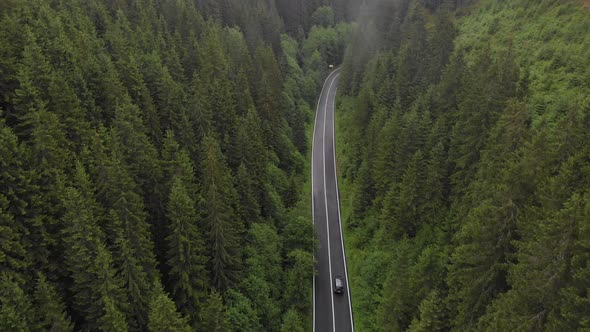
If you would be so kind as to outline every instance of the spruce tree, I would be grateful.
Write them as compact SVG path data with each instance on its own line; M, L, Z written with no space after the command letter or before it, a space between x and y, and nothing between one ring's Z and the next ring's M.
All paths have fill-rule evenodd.
M408 329L409 332L419 332L440 331L444 331L448 329L445 323L444 305L441 300L439 292L437 290L433 290L428 295L420 304L420 314L419 319L412 321L412 323Z
M66 265L70 276L72 278L73 306L77 317L82 320L81 326L86 328L106 331L116 327L120 331L122 326L127 327L125 316L121 313L126 307L126 301L122 282L116 274L111 254L104 245L104 235L98 226L95 217L92 213L92 202L88 202L88 194L84 194L74 188L67 188L62 198L66 211L63 219L66 225L63 235L64 246L68 248L64 253Z
M24 220L27 203L24 199L30 181L24 168L24 150L11 130L4 125L4 121L0 120L0 186L2 190L0 197L0 244L0 273L16 278L28 268L31 262L26 246L33 244L25 240L24 236L27 232Z
M245 250L246 257L245 264L248 274L242 285L244 292L252 301L255 307L259 310L263 327L268 330L274 330L279 329L280 323L280 313L279 309L275 304L279 302L282 291L281 276L282 273L280 252L282 251L280 240L274 227L266 224L257 223L252 225L248 233L248 244Z
M256 198L257 196L254 187L254 180L248 172L243 162L239 167L236 176L236 188L239 198L239 206L238 210L242 221L245 225L249 225L259 220L260 216L260 207Z
M179 309L183 314L193 318L194 325L202 302L206 295L205 291L208 284L208 277L206 269L207 258L204 243L199 225L199 216L191 199L179 177L174 177L168 203L167 215L170 222L166 239L168 247L167 256L167 262L169 266L168 281L172 290L172 295Z
M37 273L37 281L34 293L34 297L35 316L37 328L48 331L56 332L61 331L73 331L73 325L66 312L66 308L60 294L55 289L46 279L44 275Z
M145 216L152 222L159 220L163 217L162 200L162 171L159 164L157 151L147 136L147 130L140 116L138 107L130 103L127 96L116 109L113 124L112 135L114 148L120 152L119 156L124 162L124 166L133 178L135 183L139 186L144 197L145 207L149 213Z
M235 281L238 275L241 263L240 236L243 231L243 226L240 220L235 217L236 194L233 185L233 180L226 165L218 143L212 138L207 137L203 141L203 148L201 165L203 181L203 200L201 204L206 212L204 222L206 230L208 251L211 258L208 265L211 274L213 286L220 290L225 290Z
M97 165L94 166L98 172L96 175L97 199L107 209L113 210L120 222L122 234L128 240L132 250L139 263L148 276L148 280L152 280L154 275L156 262L153 251L153 243L149 232L150 226L147 222L144 201L138 193L139 190L122 159L119 147L107 133L103 132L98 135L94 150L107 149L105 154L98 153L103 160L96 160ZM144 289L148 289L151 287L146 285Z
M31 317L33 313L29 299L17 282L6 274L1 274L0 279L0 329L4 331L15 331L22 332L29 331L36 328L33 322L31 322Z
M213 291L209 295L207 300L204 306L199 315L200 318L199 331L204 331L219 332L227 330L228 323L226 319L225 312L225 308L222 297L217 292Z
M266 146L264 144L261 128L261 124L258 115L254 109L250 109L242 119L237 134L238 147L237 151L240 164L236 173L236 185L241 202L246 204L242 205L244 221L248 220L250 222L256 221L260 214L269 210L269 202L265 199L266 195L265 182L268 177L267 172L268 155ZM248 199L244 196L248 194L252 195Z
M259 312L254 306L251 300L243 294L236 290L231 289L226 292L225 300L226 298L226 311L225 313L228 325L228 329L232 331L251 331L253 332L263 330L263 328L260 324Z
M283 300L285 307L290 307L304 313L309 313L312 309L309 304L309 301L301 301L301 299L305 299L309 297L309 292L306 290L312 287L311 282L314 272L313 267L315 260L312 253L299 249L291 250L287 255L288 263L289 265L285 272L284 282L285 286Z
M281 332L302 332L304 331L303 324L301 321L301 319L296 310L292 309L289 309L285 314L283 319L283 323L281 327Z
M148 331L153 332L167 331L168 332L186 332L191 331L191 329L186 318L185 318L177 311L174 303L163 290L160 288L155 291L150 304Z
M32 114L31 121L29 145L29 155L27 159L29 163L31 184L35 186L35 192L32 196L28 210L28 241L35 244L31 248L33 263L51 276L62 275L63 268L59 252L60 231L64 228L59 219L63 214L63 205L59 198L61 185L68 171L73 167L72 154L67 148L67 140L63 129L56 115L45 110L39 110Z

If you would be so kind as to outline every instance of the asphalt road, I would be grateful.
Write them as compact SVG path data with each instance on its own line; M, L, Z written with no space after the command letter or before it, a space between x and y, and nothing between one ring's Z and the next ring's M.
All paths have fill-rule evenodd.
M314 224L319 238L319 248L315 253L317 263L316 267L317 273L314 279L314 307L313 317L314 331L319 332L335 331L340 332L354 331L345 252L341 227L339 197L336 173L334 131L334 104L338 82L339 68L329 75L324 84L317 106L312 146L312 204ZM334 294L333 289L333 282L335 276L341 276L344 280L345 285L343 294Z

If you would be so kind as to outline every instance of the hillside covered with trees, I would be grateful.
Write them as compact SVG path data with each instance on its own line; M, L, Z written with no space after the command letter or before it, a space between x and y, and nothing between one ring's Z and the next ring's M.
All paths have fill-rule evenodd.
M356 328L360 331L580 331L590 329L590 33L590 13L580 1L484 0L475 1L385 0L369 2L361 10L361 17L344 60L339 101L339 165L351 279Z
M348 17L348 1L341 2L336 13L322 1L300 1L296 16L288 1L196 0L4 0L0 2L0 236L0 330L5 331L270 331L299 331L311 329L311 292L314 240L307 195L301 195L308 175L306 161L311 112L330 62L340 62L352 26L341 22Z

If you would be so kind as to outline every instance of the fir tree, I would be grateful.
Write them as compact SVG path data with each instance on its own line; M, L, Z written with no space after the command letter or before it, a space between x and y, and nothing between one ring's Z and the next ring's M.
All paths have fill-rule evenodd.
M207 259L205 252L205 247L199 227L199 218L193 201L189 196L179 177L174 177L168 204L168 216L170 222L167 239L168 244L167 263L170 268L168 275L169 283L172 289L172 295L180 311L187 316L196 318L208 283L208 276L205 266Z
M37 276L37 282L34 294L34 300L36 323L38 324L37 328L48 331L73 331L73 325L66 312L66 309L62 299L55 289L46 279L42 274L38 273Z
M16 278L28 268L31 262L27 249L27 245L33 245L25 240L24 236L27 232L23 218L26 212L27 203L23 198L27 197L23 191L27 190L29 180L23 167L24 157L24 150L11 130L4 125L4 121L0 120L0 185L2 189L0 196L0 236L2 245L0 245L0 273Z
M104 245L103 234L97 225L91 208L92 204L78 189L68 188L62 199L66 210L64 221L67 225L64 231L64 246L69 249L64 253L66 265L73 282L72 289L74 300L73 306L77 317L83 320L82 326L92 329L101 329L105 331L116 327L121 330L123 322L126 330L126 319L121 312L127 306L121 280L116 276L111 255Z
M203 174L203 189L204 199L201 203L205 210L205 223L207 238L207 245L210 256L209 269L212 275L212 283L217 289L224 290L233 283L236 279L240 265L240 243L239 236L242 231L242 224L235 216L234 208L236 198L231 176L225 164L223 156L216 141L211 138L205 138L203 142L203 159L201 163L201 167Z
M218 332L227 330L228 323L226 319L225 312L225 307L223 303L222 298L219 294L214 291L210 293L202 311L200 313L200 326L199 330L204 331L211 331Z
M299 316L296 310L291 309L284 315L283 322L280 332L303 332L304 330L303 325Z
M418 320L414 320L408 329L408 331L415 332L438 331L444 331L449 328L445 325L445 318L444 307L439 294L438 290L433 290L428 295L420 304L420 315Z
M0 329L7 331L15 331L22 332L29 331L35 328L34 324L30 320L33 313L29 299L25 294L19 284L7 275L3 274L0 277Z
M264 329L260 324L259 312L255 309L251 300L241 293L235 290L231 289L226 292L226 313L225 313L228 325L228 329L232 331L259 331Z
M148 330L151 332L167 331L168 332L186 332L191 331L187 319L181 316L178 312L174 303L162 289L157 290L159 291L155 291L150 304Z

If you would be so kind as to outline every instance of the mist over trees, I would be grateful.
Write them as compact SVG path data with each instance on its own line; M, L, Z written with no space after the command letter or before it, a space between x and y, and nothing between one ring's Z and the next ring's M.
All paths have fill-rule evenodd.
M305 2L305 11L285 28L287 9L272 1L163 0L105 1L100 0L0 1L0 273L0 331L73 330L127 331L221 331L300 330L310 328L314 234L303 191L311 111L329 62L340 61L351 28L338 13L318 2Z
M310 129L314 106L330 65L342 65L337 105L338 161L356 330L378 331L503 330L570 331L589 329L590 189L590 78L590 20L578 1L401 0L0 0L0 327L1 331L305 331L311 329L314 233L306 190Z
M590 67L589 38L590 19L579 1L452 1L366 1L344 59L338 108L341 140L339 166L344 183L341 187L347 230L353 304L357 329L371 331L403 331L479 330L486 331L575 331L589 328L589 221L590 104L587 73Z

